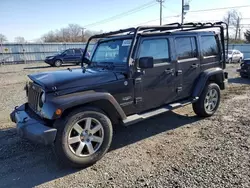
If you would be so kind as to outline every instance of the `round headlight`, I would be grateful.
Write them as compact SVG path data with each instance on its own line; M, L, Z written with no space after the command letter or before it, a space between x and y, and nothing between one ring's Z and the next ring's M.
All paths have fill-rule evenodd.
M42 108L44 103L45 103L45 93L43 90L40 96L39 103L39 107Z
M45 92L43 92L41 96L41 99L44 104L45 101Z

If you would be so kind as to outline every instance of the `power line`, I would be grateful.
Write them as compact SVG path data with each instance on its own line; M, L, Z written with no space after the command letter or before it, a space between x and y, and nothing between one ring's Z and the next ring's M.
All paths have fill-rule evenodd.
M250 5L246 5L242 6L228 7L219 8L209 9L198 10L188 11L190 12L198 12L213 11L221 10L230 9L241 8L245 8L250 7Z
M157 4L156 2L152 0L153 1L149 1L149 2L137 7L125 12L119 14L105 19L95 22L91 24L86 25L84 26L85 28L88 27L88 28L91 27L102 24L115 20L122 17L127 16L129 15L140 11L153 6Z

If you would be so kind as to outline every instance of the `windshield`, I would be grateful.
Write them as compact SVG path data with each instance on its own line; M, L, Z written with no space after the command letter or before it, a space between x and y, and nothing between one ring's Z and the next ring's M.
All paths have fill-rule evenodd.
M92 62L99 63L114 63L114 64L118 63L123 64L125 65L127 61L128 56L131 45L132 39L116 39L118 40L114 40L103 42L101 42L97 47L97 48L94 53L92 58Z
M228 54L232 54L233 51L228 51Z

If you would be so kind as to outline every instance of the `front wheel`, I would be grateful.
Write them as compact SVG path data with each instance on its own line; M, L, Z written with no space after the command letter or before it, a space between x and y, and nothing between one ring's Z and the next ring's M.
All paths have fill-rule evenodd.
M71 113L62 120L57 121L55 125L57 129L57 135L54 147L55 152L59 160L64 164L74 167L86 167L93 164L103 157L103 156L108 150L110 146L112 139L113 131L111 122L109 118L102 112L94 109L88 108L81 108Z
M193 109L196 114L201 117L209 117L213 115L215 113L219 106L220 102L220 89L218 85L214 83L209 83L204 89L198 101L197 102L193 104Z
M62 65L62 61L60 60L56 60L54 63L55 68L56 67L60 67Z

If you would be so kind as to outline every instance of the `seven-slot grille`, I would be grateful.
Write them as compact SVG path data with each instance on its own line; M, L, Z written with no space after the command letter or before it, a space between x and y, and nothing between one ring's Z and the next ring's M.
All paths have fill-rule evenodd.
M30 82L28 88L28 104L31 109L35 111L39 110L38 109L38 106L40 95L42 91L40 87L32 82Z

